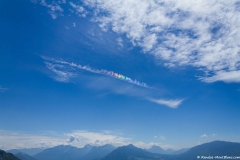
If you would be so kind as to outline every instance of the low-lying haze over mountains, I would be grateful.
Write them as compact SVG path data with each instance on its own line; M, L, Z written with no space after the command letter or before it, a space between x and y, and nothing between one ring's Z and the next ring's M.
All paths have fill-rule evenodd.
M111 145L97 146L86 145L82 148L77 148L72 146L66 145L62 145L51 148L46 149L42 151L38 150L39 152L34 155L28 155L27 153L32 153L33 149L13 150L6 151L13 154L17 157L22 160L83 160L130 160L128 159L135 160L141 159L146 160L184 160L189 159L187 160L192 160L201 159L197 156L205 157L210 156L215 156L240 157L240 143L229 142L221 141L214 141L200 145L187 149L182 149L177 151L171 150L164 150L158 146L154 146L148 149L144 149L138 148L130 144L126 146L118 147L117 148ZM24 150L26 153L22 152Z

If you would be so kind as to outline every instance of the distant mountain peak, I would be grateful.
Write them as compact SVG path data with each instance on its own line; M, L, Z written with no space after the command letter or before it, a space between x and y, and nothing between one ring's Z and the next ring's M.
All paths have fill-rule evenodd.
M11 153L7 153L4 151L0 149L0 160L21 160L15 156Z
M92 148L94 146L89 145L91 144L87 144L83 147L86 148Z
M132 144L128 144L127 147L132 147L137 148Z
M154 145L152 147L147 150L148 151L152 153L165 154L165 149L164 151L161 147Z

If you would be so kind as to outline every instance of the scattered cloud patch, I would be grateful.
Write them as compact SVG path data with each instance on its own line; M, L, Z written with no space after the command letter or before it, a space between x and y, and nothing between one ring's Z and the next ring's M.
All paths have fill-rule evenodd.
M61 3L65 4L66 2L66 0L59 0L58 3L60 3L61 5Z
M77 5L72 2L69 2L69 3L73 8L74 9L76 14L81 17L86 17L87 13L88 13L81 5Z
M200 136L202 138L215 137L218 135L216 134L212 134L210 135L204 134Z
M74 21L73 25L74 29L76 27L76 23Z
M212 83L218 81L222 81L228 83L232 82L239 83L240 81L240 70L238 71L231 71L227 72L225 71L221 71L217 72L214 76L208 77L199 78L201 79L201 80L208 83Z
M217 136L217 134L213 134L210 136L215 137Z
M166 140L165 136L159 135L158 136L154 136L154 138L157 138L162 140Z
M203 138L207 138L209 136L206 134L204 134L199 137Z
M123 40L121 38L117 38L116 40L118 45L122 48L123 48Z
M80 130L76 130L78 131L74 131L71 133L66 134L66 136L70 137L70 139L68 141L69 144L80 147L85 145L86 144L96 145L98 146L100 145L111 144L115 146L121 146L126 144L132 139L122 137L115 133L116 134L112 133L111 134L104 132L92 132Z
M77 76L77 73L76 73L74 68L69 66L64 65L59 63L53 63L53 62L46 59L45 58L45 62L44 62L47 68L55 74L52 76L56 81L68 83L69 82L71 82L71 79Z
M167 106L171 108L177 108L183 101L183 99L171 100L173 99L168 100L164 99L158 99L148 98L150 101L158 104Z
M5 87L0 86L0 92L5 92L10 89L7 88L3 88Z
M239 47L240 39L240 23L239 4L237 0L230 1L220 0L216 0L208 1L204 0L194 1L186 0L182 1L174 0L169 1L165 0L160 1L151 0L147 1L139 0L126 1L122 0L117 1L113 0L84 0L85 5L94 9L94 21L98 22L101 28L106 31L110 29L119 34L124 34L131 40L133 44L142 47L143 51L153 55L158 59L167 61L168 66L190 65L202 70L205 75L202 80L209 83L217 81L232 82L239 82L239 77L236 75L240 68L240 51Z
M52 1L49 5L45 0L40 0L36 1L38 2L43 6L47 7L48 8L48 12L54 20L55 19L59 16L62 15L64 14L62 14L64 10L63 9L60 5L62 3L66 3L66 2L65 0L54 2L56 1Z

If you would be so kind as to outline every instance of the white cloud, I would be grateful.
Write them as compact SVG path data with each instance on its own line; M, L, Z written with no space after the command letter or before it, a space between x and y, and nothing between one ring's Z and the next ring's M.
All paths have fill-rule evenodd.
M76 27L76 23L74 21L73 26L74 27Z
M217 134L213 134L210 136L214 137L218 135Z
M74 145L72 146L82 147L86 144L97 145L111 144L115 146L120 146L128 144L131 139L129 138L125 138L118 135L120 134L116 133L96 132L92 132L86 131L79 130L66 134L68 137L72 137L68 140L69 144Z
M203 138L207 138L209 136L206 134L204 134L199 137Z
M64 10L63 8L67 5L66 0L61 0L55 1L57 0L47 1L46 3L46 0L31 0L31 2L36 4L38 3L43 6L47 8L48 8L48 12L53 19L55 19L59 16L64 16ZM80 17L86 17L86 16L88 13L89 12L80 5L77 5L72 2L69 2L70 6L75 10L69 9L69 11L76 14Z
M183 101L183 99L171 100L173 99L169 100L163 99L158 99L148 98L149 100L158 104L167 106L171 108L177 108Z
M87 13L87 12L82 6L74 4L73 2L69 2L70 5L74 8L76 12L75 12L78 16L82 17L86 17Z
M200 78L201 80L205 82L210 83L218 81L223 81L228 83L232 82L239 83L240 81L240 70L238 71L228 71L230 72L222 71L216 72L216 74L215 75L210 77L206 77Z
M44 0L39 0L39 3L43 6L47 7L48 8L48 12L54 20L55 19L59 16L62 15L64 14L62 14L64 10L63 9L60 5L62 3L66 3L66 1L64 0L56 2L54 1L51 2L53 3L49 4ZM37 1L38 0L35 0L35 4Z
M135 85L128 85L121 83L117 83L111 80L114 76L109 76L108 72L113 72L100 69L94 69L88 66L84 65L84 66L73 63L68 62L63 60L59 60L52 58L45 57L43 56L44 63L45 63L48 69L55 73L53 77L56 81L63 82L71 82L71 79L77 76L80 69L81 70L82 70L90 72L97 74L105 75L105 77L93 78L91 77L88 81L87 79L88 83L89 84L85 85L91 88L102 90L108 90L112 92L110 93L121 94L131 96L139 97L143 99L146 99L150 101L158 104L167 106L171 108L177 108L183 101L183 99L179 99L173 100L147 98L145 97L150 97L154 94L154 89L153 89L146 84L144 83L136 83L130 82L117 78L119 80L130 83ZM137 87L134 86L141 86L141 88ZM112 78L107 78L107 77L111 77Z
M113 132L110 134L103 132L92 132L81 130L74 131L60 135L50 134L45 135L33 134L29 134L17 132L6 131L0 130L0 143L1 141L0 148L2 149L9 150L7 149L29 148L46 148L53 147L59 145L70 145L75 146L80 148L86 145L86 144L97 145L111 144L115 146L119 146L126 145L130 143L131 139L122 137L117 132Z
M162 140L166 140L165 136L159 135L158 136L154 136L154 138L158 138Z
M190 65L202 70L207 73L204 80L206 82L224 81L227 82L239 82L238 77L233 75L240 69L240 50L239 46L240 42L240 14L239 7L236 0L229 1L221 0L200 0L196 1L186 0L181 1L175 0L160 0L162 1L151 0L147 1L143 0L133 0L129 1L121 0L84 0L85 4L95 9L94 20L99 23L104 30L111 29L117 33L126 35L134 44L142 47L144 52L152 54L157 58L167 61L171 66L178 65ZM218 73L224 71L230 75L219 75Z
M16 132L0 130L0 148L6 150L12 149L31 148L48 148L53 147L59 145L71 145L76 147L81 148L87 144L89 144L95 146L99 146L107 144L111 144L115 146L121 146L131 144L141 148L149 148L154 145L157 145L167 149L168 148L176 148L176 147L172 145L150 142L151 143L139 142L134 142L131 138L127 138L123 137L121 132L115 131L108 131L94 132L83 130L78 130L63 134L56 134L56 132L53 133L55 134L47 133L47 135L35 134L29 134L20 132Z
M139 141L141 142L133 142L132 144L137 147L145 149L148 149L155 145L156 146L158 146L164 149L170 149L168 148L175 149L179 149L179 148L173 145L161 143L157 143L153 142L147 143L143 142Z
M74 68L60 64L49 62L45 61L46 67L50 70L56 74L52 77L57 81L62 82L66 82L66 83L71 81L71 78L73 78L77 76L77 75L78 74L74 73Z
M0 143L1 141L0 148L2 149L9 150L7 149L22 148L44 148L51 147L62 144L67 144L64 139L57 137L53 137L40 135L36 135L23 133L13 132L0 130Z
M123 40L121 38L117 38L116 40L118 45L122 48L123 46Z
M7 88L3 88L1 85L0 87L0 92L5 92L10 89Z
M90 87L96 89L104 90L108 89L112 92L116 94L119 94L131 96L138 97L142 99L145 99L149 101L172 108L177 108L183 101L183 99L171 100L161 99L145 98L151 96L154 94L154 90L148 90L127 85L119 84L117 84L110 80L105 78L100 78L92 80L91 81L88 85ZM100 82L101 86L99 84Z

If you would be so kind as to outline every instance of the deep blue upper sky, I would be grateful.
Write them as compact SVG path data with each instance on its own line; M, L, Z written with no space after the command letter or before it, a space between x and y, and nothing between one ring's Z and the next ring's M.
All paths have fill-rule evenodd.
M185 1L181 3L176 1L159 3L152 1L123 1L115 2L110 0L97 3L93 0L75 1L50 1L38 0L34 1L4 0L0 2L0 110L0 148L4 149L32 147L49 147L61 144L68 144L80 147L88 143L95 145L111 143L117 146L132 143L140 147L148 147L155 144L165 148L177 148L188 147L214 140L222 140L240 142L240 100L239 45L240 39L238 27L240 19L238 3L226 2L211 3L203 0L196 4ZM137 81L147 83L146 87L105 74L102 70L111 71L129 77ZM203 15L200 9L203 5L208 12ZM212 8L209 12L207 7Z

